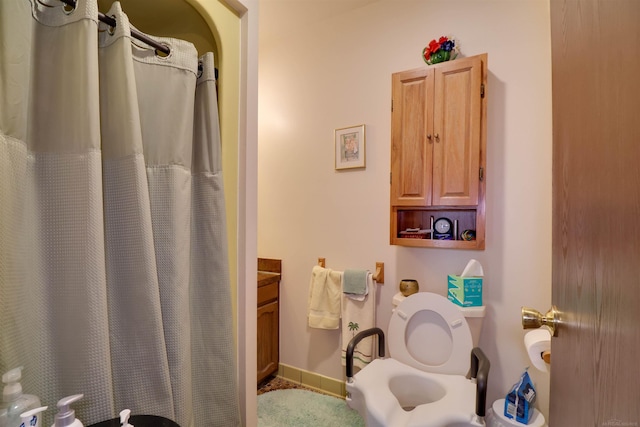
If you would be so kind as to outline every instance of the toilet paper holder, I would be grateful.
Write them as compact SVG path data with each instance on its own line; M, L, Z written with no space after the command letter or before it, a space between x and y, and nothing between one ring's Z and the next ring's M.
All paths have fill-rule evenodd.
M550 310L543 316L538 310L526 307L521 307L522 321L523 329L535 329L546 325L553 337L557 337L557 327L559 324L559 312L555 306L552 306Z

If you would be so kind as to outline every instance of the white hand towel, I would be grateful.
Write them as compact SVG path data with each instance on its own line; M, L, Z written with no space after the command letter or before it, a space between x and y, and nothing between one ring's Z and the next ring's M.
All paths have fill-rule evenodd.
M342 341L342 365L346 367L346 349L351 339L358 333L363 330L375 327L376 286L371 273L367 274L367 281L368 293L362 301L355 300L344 294L342 298L342 331L341 335ZM354 365L361 369L373 360L376 336L364 338L356 347L354 351Z
M308 325L313 328L326 329L338 329L341 309L342 281L343 273L318 266L314 266L312 270L309 293L308 304Z

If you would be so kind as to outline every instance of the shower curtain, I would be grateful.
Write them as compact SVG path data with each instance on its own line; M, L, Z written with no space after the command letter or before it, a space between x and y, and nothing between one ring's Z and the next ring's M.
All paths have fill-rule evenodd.
M117 19L115 29L99 22L96 0L79 0L74 10L55 0L11 0L0 4L0 368L2 372L23 365L23 392L39 395L43 405L48 405L44 425L51 425L57 400L76 393L85 395L73 408L85 425L116 417L126 407L134 414L154 414L172 419L182 426L240 426L229 280L217 102L213 55L209 53L198 59L194 46L186 41L151 36L171 48L168 57L156 55L154 49L131 37L129 21L117 1L106 14Z

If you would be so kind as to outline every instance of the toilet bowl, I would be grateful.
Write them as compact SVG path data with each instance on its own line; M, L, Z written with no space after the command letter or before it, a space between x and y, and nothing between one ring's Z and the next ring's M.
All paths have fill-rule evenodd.
M346 392L348 405L359 412L365 420L368 427L389 426L440 427L483 426L486 402L486 380L489 364L481 350L473 346L479 337L480 325L484 315L484 307L464 309L455 305L444 297L432 293L422 292L396 299L398 304L392 315L387 333L390 357L376 359L355 375L348 362ZM465 314L476 323L473 336ZM364 330L353 339L357 340L372 334ZM378 334L384 347L383 335L378 328Z

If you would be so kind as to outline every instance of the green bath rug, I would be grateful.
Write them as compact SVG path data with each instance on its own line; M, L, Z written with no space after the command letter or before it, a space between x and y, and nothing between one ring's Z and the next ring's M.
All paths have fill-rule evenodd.
M364 427L364 421L356 411L349 408L344 400L337 398L305 390L295 389L285 389L272 391L258 396L258 427L327 427L331 426Z

